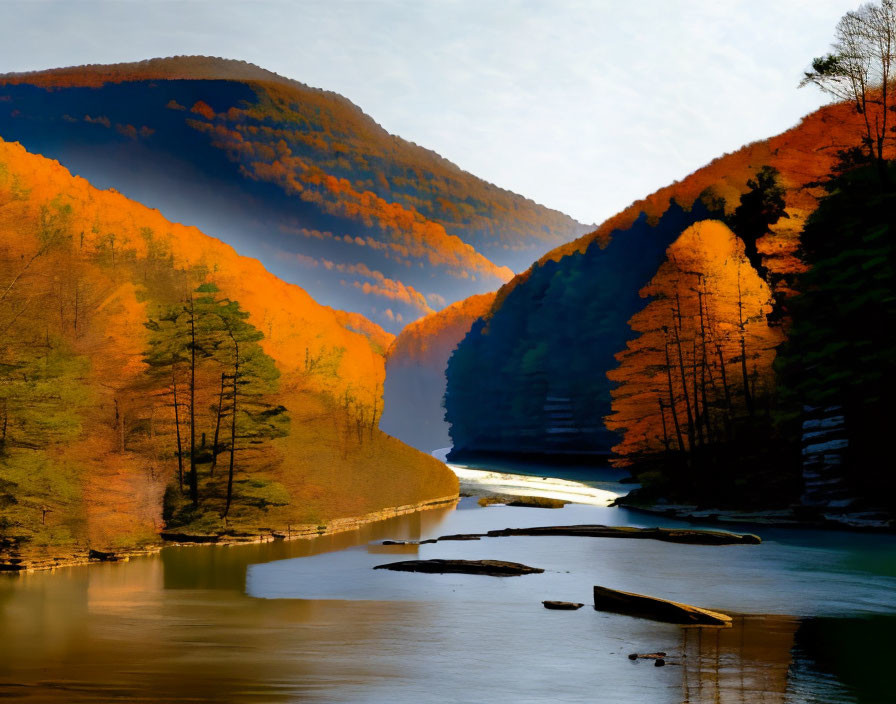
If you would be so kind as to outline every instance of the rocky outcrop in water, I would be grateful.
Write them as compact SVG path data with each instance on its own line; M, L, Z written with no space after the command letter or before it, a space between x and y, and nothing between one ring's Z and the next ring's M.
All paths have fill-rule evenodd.
M732 621L730 616L698 607L654 597L616 590L600 586L594 586L594 609L600 611L606 611L684 625L730 626Z
M430 559L432 560L413 560L391 563L375 566L374 569L385 569L393 571L416 572L435 574L456 573L503 577L518 576L530 574L543 573L544 569L532 567L518 563L495 560Z

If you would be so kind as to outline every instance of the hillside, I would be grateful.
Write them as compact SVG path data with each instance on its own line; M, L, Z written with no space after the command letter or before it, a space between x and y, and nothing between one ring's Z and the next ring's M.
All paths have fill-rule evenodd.
M495 293L473 296L453 304L405 327L388 350L384 391L384 406L380 429L425 452L447 447L450 440L442 402L446 388L445 371L450 355L469 331L474 322L489 311L495 298Z
M456 478L438 462L377 431L384 374L382 347L390 337L373 325L316 303L302 288L279 280L259 263L195 228L172 223L160 214L113 191L100 191L56 162L29 153L19 144L0 141L0 407L0 549L31 547L73 551L125 547L155 541L166 520L170 529L205 532L269 530L353 516L456 494ZM186 493L193 459L199 499L191 505ZM229 463L233 503L225 499Z
M627 321L647 304L638 294L663 262L667 248L690 226L704 219L730 219L761 168L771 166L783 198L783 214L755 244L758 254L750 263L765 267L779 313L785 316L795 279L805 268L799 257L801 231L825 191L821 185L837 165L840 151L858 146L859 118L850 105L834 104L818 110L781 135L749 145L636 202L587 235L554 249L500 289L490 314L475 326L449 361L446 405L455 456L528 451L557 455L576 454L607 456L620 438L606 428L604 420L611 410L611 391L616 384L606 378L634 334Z
M807 218L814 210L823 191L819 184L828 176L838 161L838 152L855 146L861 118L847 104L830 104L806 116L794 127L776 136L749 144L732 153L721 156L689 175L633 203L585 235L556 247L538 259L530 268L513 278L499 293L499 301L518 285L526 281L533 269L549 261L559 261L572 254L585 252L593 245L601 246L619 232L629 229L642 214L652 224L665 213L673 201L687 207L701 197L709 203L722 203L726 213L730 214L747 188L747 183L762 166L770 166L778 170L785 192L787 215L772 227L772 233L759 245L766 264L778 278L784 278L803 269L797 253L801 231Z
M0 136L58 161L100 187L114 187L126 195L158 209L170 219L195 225L218 236L245 254L259 258L275 275L301 285L324 304L363 314L395 333L407 323L469 295L494 290L548 249L582 234L586 228L564 215L474 177L432 152L388 133L350 101L334 93L305 86L249 64L210 57L178 57L111 66L88 66L0 76Z

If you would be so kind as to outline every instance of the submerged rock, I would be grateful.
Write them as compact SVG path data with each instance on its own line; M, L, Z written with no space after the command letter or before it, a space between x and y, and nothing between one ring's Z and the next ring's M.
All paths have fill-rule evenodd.
M488 531L488 537L514 536L542 536L546 535L644 539L651 539L669 542L689 544L712 545L743 544L760 544L762 539L752 534L741 534L719 531L692 529L642 528L622 526L588 525L575 525L573 526L554 526L523 528L511 528Z
M426 540L383 540L380 544L385 546L414 545L418 545L431 544L437 541L434 539L428 539Z
M518 563L494 560L429 559L431 560L413 560L390 563L376 566L372 569L384 569L395 571L430 573L442 574L447 573L455 573L494 576L501 577L517 576L529 574L543 573L544 569L532 567Z
M585 604L580 603L561 601L553 601L547 600L542 602L546 609L557 610L576 610L581 608Z
M730 626L732 622L731 616L690 605L639 594L615 590L599 586L594 586L594 610L606 611L672 623L688 625Z
M451 534L453 535L440 536L437 541L468 541L479 540L483 537L487 537L483 534Z
M483 507L492 505L504 505L514 507L545 508L552 509L562 508L571 501L547 497L533 496L494 495L479 497L478 504Z
M544 497L520 497L507 503L508 506L517 507L545 508L554 509L563 508L569 501L560 499Z
M185 543L217 543L220 539L220 535L192 535L183 533L171 532L161 532L160 536L162 540L170 542Z

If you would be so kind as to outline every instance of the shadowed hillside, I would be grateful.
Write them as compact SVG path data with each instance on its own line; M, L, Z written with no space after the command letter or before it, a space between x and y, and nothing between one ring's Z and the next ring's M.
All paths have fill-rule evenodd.
M469 331L474 322L490 310L495 293L474 296L451 305L405 327L389 349L386 364L387 373L384 389L384 407L380 429L425 452L448 447L450 440L442 401L445 393L445 370L450 356L459 343Z
M746 257L771 287L774 310L768 321L778 324L788 320L789 301L796 279L806 268L800 258L800 233L824 192L823 182L857 151L862 133L861 118L850 105L836 104L818 110L781 135L745 146L625 209L590 234L554 249L500 290L490 314L475 325L449 361L446 407L456 457L494 452L592 453L606 456L619 438L605 427L604 419L610 412L610 392L618 382L607 380L607 373L617 366L617 356L634 336L628 320L647 303L637 295L661 265L666 250L688 226L707 218L723 219L747 242ZM749 209L781 197L758 231L749 232ZM757 370L739 364L744 354L733 354L722 363L744 366L744 398L749 407ZM671 443L673 417L654 400L654 413L668 422L667 443ZM687 388L676 393L683 419ZM689 348L681 356L693 366L698 353ZM703 432L699 419L690 424L690 432ZM683 363L679 377L694 376ZM727 321L729 332L745 324ZM680 271L680 277L705 274L701 272ZM657 295L645 289L644 298Z
M113 191L99 191L55 162L28 153L20 145L0 141L0 498L0 548L116 548L154 541L162 528L209 533L269 530L311 524L454 495L457 481L444 466L376 430L385 370L382 349L390 337L368 321L317 304L303 289L277 279L257 261L238 255L230 246L193 228L179 225Z
M335 93L308 87L246 63L203 57L179 57L112 66L87 66L0 77L0 137L21 142L30 150L54 158L100 187L114 187L128 196L161 210L169 218L210 230L243 253L261 259L274 274L305 287L319 301L366 315L392 331L453 301L496 288L546 250L583 233L585 227L562 214L473 177L434 153L390 134L349 101Z

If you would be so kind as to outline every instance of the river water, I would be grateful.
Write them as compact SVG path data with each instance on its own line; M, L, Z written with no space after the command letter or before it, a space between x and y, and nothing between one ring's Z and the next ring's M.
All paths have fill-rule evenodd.
M600 506L574 504L555 510L480 505L468 497L455 508L434 509L371 524L353 532L300 541L236 547L167 548L157 557L0 579L0 698L28 702L360 702L408 704L422 702L602 702L613 703L896 702L892 647L896 618L896 538L891 536L761 528L762 545L690 546L649 541L568 537L508 537L412 546L382 546L382 539L416 539L510 527L584 523L679 526L688 524ZM692 629L584 609L570 613L544 610L543 598L589 602L595 584L683 601L737 615L730 629ZM514 578L398 573L371 568L395 560L436 557L510 560L545 569L545 573ZM631 652L667 651L666 667L626 658Z

